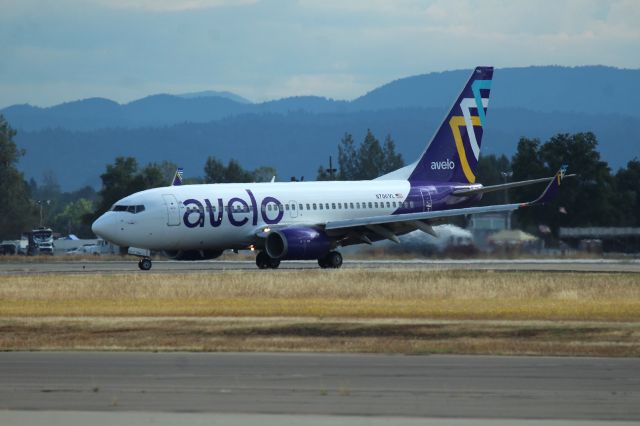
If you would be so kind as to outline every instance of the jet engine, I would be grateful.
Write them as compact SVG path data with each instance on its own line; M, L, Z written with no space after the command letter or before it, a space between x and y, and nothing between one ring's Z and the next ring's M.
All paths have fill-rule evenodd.
M171 259L176 260L192 261L201 260L207 260L214 259L223 254L223 250L165 250L164 254Z
M281 260L308 260L321 258L327 254L331 248L331 240L323 231L315 228L307 227L290 227L271 231L266 238L265 249L270 258Z

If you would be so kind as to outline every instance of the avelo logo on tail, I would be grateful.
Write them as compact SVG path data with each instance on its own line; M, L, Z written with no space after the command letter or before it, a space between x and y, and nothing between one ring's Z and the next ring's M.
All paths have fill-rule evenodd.
M448 157L446 160L437 162L431 162L431 169L434 170L453 170L455 167L455 163L451 160Z

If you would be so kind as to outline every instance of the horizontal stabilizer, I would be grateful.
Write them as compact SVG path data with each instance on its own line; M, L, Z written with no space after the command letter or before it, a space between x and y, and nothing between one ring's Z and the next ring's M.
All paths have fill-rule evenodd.
M536 184L538 183L549 182L557 176L549 177L528 180L515 182L511 182L504 184L500 184L496 185L475 187L467 189L460 189L453 191L452 195L463 196L468 196L487 193L492 192ZM571 177L576 177L575 173L570 175L565 175L564 178Z

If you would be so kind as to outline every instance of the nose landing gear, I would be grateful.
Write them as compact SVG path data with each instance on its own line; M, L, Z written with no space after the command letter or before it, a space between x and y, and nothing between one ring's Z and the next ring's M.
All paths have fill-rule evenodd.
M152 262L150 258L143 258L139 260L138 265L139 269L145 271L146 271L150 270L152 266Z

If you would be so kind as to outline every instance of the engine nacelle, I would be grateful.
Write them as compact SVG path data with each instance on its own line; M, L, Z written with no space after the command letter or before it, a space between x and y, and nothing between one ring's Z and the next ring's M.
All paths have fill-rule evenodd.
M268 234L265 244L265 249L268 255L272 258L282 260L308 260L322 258L331 250L331 241L327 235L322 231L311 227L290 227L272 231Z
M174 260L194 261L201 260L207 260L214 259L222 255L223 250L165 250L164 253L166 256Z

